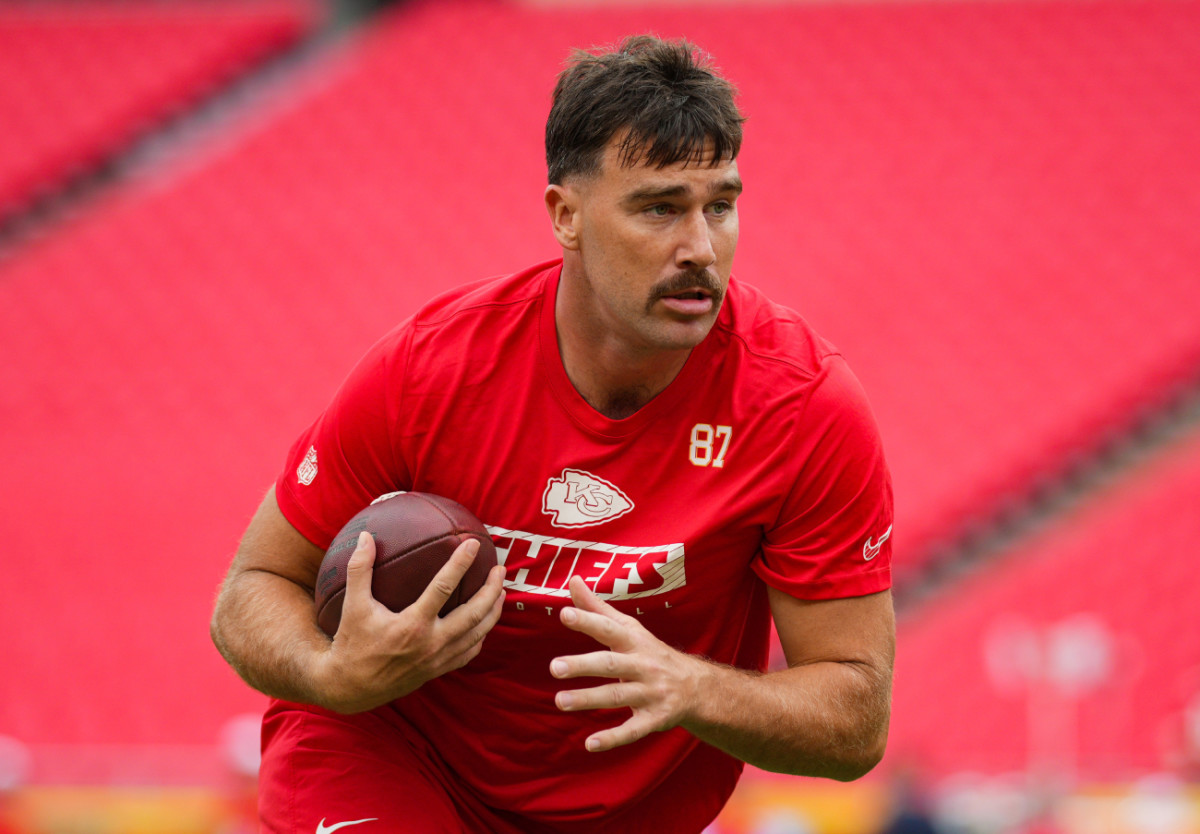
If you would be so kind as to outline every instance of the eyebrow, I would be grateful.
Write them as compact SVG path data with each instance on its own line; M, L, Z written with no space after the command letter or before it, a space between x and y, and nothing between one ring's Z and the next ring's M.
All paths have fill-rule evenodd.
M681 185L675 185L656 188L652 187L639 189L625 196L622 202L632 204L679 197L688 194L688 187ZM709 196L715 196L722 193L733 192L735 196L740 194L743 190L743 183L739 177L733 176L714 183L709 189Z

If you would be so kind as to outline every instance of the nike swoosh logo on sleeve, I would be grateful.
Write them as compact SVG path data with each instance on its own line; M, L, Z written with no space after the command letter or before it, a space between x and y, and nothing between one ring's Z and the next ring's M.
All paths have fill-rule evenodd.
M869 561L874 559L878 555L883 544L890 536L892 529L891 525L887 530L879 536L878 541L874 542L869 536L863 548L863 556L864 560Z
M330 834L342 828L349 826L358 825L366 822L377 821L378 818L369 818L342 822L326 826L324 817L318 825L316 830L316 834Z

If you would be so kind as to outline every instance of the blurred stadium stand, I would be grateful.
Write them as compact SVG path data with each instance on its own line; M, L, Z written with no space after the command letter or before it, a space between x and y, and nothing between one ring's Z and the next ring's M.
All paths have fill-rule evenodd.
M60 193L102 174L135 140L148 135L276 55L292 47L311 24L317 6L271 0L255 0L242 4L74 3L13 4L0 7L0 153L0 231Z
M687 37L711 51L740 89L748 121L737 274L797 309L845 352L872 397L887 443L897 491L896 570L903 611L892 750L879 779L913 761L941 780L965 769L991 777L1036 766L1088 780L1124 780L1186 764L1187 715L1199 712L1200 646L1195 637L1198 438L1159 444L1159 464L1123 469L1108 456L1200 386L1200 3L1190 0L793 5L529 6L485 0L423 0L385 9L321 46L285 84L276 77L253 113L237 103L203 136L112 177L140 144L304 48L334 16L311 4L214 2L0 5L0 220L12 217L0 264L0 444L9 476L0 486L5 564L26 583L0 609L8 674L0 689L0 733L23 744L22 790L0 812L30 830L77 830L46 815L67 809L55 785L170 785L199 827L146 830L215 830L247 788L221 738L262 705L210 648L206 626L214 593L246 521L295 437L368 344L437 290L556 255L542 209L541 135L553 77L571 47L613 42L634 31ZM804 808L817 831L868 830L885 810L871 780L854 795L822 786L829 814ZM725 819L726 832L750 831L800 782L753 775ZM1055 646L1098 680L1076 700L1062 699L1021 671ZM1051 516L1041 534L1012 537L1068 481L1081 496L1078 510ZM972 545L1008 528L1001 554L966 560ZM1080 479L1097 459L1109 460L1107 486ZM1067 729L1029 721L1044 710ZM196 784L227 792L195 799ZM74 210L45 213L47 199Z
M889 745L897 758L909 757L944 775L961 770L989 773L1033 772L1081 776L1093 782L1122 782L1164 768L1200 777L1200 742L1188 714L1200 706L1200 630L1183 626L1200 594L1195 560L1200 533L1200 434L1194 432L1104 488L1061 520L925 605L902 629L895 696L898 720ZM987 720L979 720L979 704L988 704Z

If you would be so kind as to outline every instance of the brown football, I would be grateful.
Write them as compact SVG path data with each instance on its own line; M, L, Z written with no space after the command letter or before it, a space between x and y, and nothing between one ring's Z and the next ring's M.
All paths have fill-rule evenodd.
M394 612L413 604L460 543L472 538L480 542L478 554L459 585L440 612L441 617L473 595L484 583L490 570L497 562L496 551L486 528L470 511L453 500L428 493L403 492L379 499L351 518L330 544L319 570L315 592L315 601L318 626L332 637L339 626L345 592L347 563L355 549L360 532L368 531L375 540L376 558L373 570L372 591L374 598Z

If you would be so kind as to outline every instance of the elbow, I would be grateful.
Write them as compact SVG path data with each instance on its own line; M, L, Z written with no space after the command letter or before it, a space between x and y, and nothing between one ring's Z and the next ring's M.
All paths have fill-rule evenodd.
M845 737L838 743L832 743L818 751L805 751L792 758L777 761L773 764L757 764L765 769L793 775L828 779L845 783L861 779L873 770L882 760L886 747L886 731L869 740Z
M865 749L851 750L832 763L831 771L826 777L841 782L850 782L855 781L867 775L879 764L883 757L886 747L886 735L876 743Z
M212 613L209 625L210 636L216 646L220 649L221 643L221 639L223 615L226 605L229 583L227 578L226 583L219 589L214 600Z
M881 762L886 750L890 717L890 709L881 715L877 715L864 726L860 726L860 732L841 747L843 755L837 758L838 772L830 777L839 781L848 782L857 780L868 774Z
M886 716L882 720L876 719L868 722L868 726L858 725L853 729L849 728L827 747L818 772L808 774L843 782L851 782L866 776L881 762L886 750L888 731L888 722Z
M210 638L214 646L223 657L226 656L226 651L222 633L220 621L216 611L210 621L210 626L209 630Z
M834 766L828 777L843 782L855 781L870 773L882 760L886 751L891 715L890 676L878 676L872 686L864 692L857 708L848 709L843 714L847 720L835 737L840 736L840 742L834 745L837 752L830 757Z
M228 624L228 608L226 591L223 587L217 598L209 625L210 639L217 650L226 661L232 664Z

